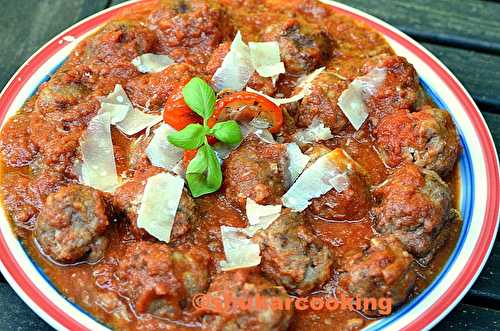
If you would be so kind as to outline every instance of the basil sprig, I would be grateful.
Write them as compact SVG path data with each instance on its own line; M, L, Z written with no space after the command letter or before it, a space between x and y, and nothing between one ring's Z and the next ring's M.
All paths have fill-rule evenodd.
M208 121L213 114L215 107L216 98L213 90L206 82L195 76L182 90L185 103L189 106L190 109L203 118L205 124L190 124L180 131L170 134L167 138L171 144L186 150L191 150L198 149L196 155L189 164L186 171L186 179L191 192L194 197L197 197L217 191L222 186L222 177L221 164L214 151L207 140L207 135L215 136L220 141L232 145L240 143L242 139L241 131L237 121L231 120L217 123L211 128L208 127Z

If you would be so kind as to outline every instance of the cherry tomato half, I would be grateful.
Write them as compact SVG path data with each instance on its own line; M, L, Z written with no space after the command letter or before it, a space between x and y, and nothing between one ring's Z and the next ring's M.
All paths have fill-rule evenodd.
M215 123L220 116L223 116L225 112L229 112L229 117L238 121L249 121L257 117L267 120L271 126L268 130L272 133L279 133L283 124L283 115L281 110L278 106L268 99L258 94L249 92L237 92L225 96L217 102L214 114L209 121L209 125ZM236 115L235 112L239 112Z
M183 85L179 85L177 92L173 93L167 100L165 104L163 115L164 122L168 124L177 130L181 130L185 128L188 124L197 123L203 123L203 119L189 108L185 102L183 97L182 90Z

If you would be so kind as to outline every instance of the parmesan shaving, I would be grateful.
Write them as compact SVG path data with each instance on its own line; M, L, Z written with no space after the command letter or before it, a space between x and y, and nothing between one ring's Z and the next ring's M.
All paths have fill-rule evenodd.
M150 234L159 240L169 243L171 232L183 190L184 185L184 181L181 177L166 173L161 173L147 179L138 214L137 222L137 226L144 229Z
M221 233L226 261L221 261L220 265L222 270L225 271L255 266L260 264L261 260L260 253L260 248L258 244L253 242L251 238L260 230L265 230L280 216L282 205L260 205L251 199L247 198L246 207L246 213L250 226L243 228L238 228L226 226L221 226Z
M375 68L368 73L367 75L356 78L350 83L347 89L343 91L338 100L338 105L354 128L358 131L368 117L369 113L365 101L371 96L373 96L380 85L386 79L386 70L383 68Z
M314 118L310 126L303 130L296 133L293 138L296 143L303 144L308 144L324 140L328 140L333 138L330 128L326 127L322 121L317 118Z
M303 154L299 147L296 143L288 143L286 147L287 147L288 161L288 171L291 183L295 182L295 181L303 171L306 167L310 160L310 156Z
M96 116L90 121L86 131L80 142L80 146L83 162L81 165L81 175L84 184L106 192L113 192L119 185L119 179L117 175L111 133L111 125L112 117L111 113L105 112Z
M123 88L120 84L116 84L113 92L108 95L108 96L100 98L101 106L98 112L101 113L107 112L111 114L111 124L115 124L124 120L128 113L130 111L134 108Z
M286 72L284 63L281 61L279 44L275 41L271 42L249 42L248 46L250 50L250 58L255 69L260 76L265 77L271 77L273 80L273 84L275 83L279 75Z
M137 57L132 60L132 64L142 73L154 73L163 71L167 67L176 62L167 55L162 55L147 53Z
M246 88L246 91L258 94L266 98L271 101L278 106L285 104L297 102L299 101L311 93L312 86L312 82L325 70L325 67L321 67L310 74L303 77L299 79L297 83L298 83L297 87L300 91L298 93L288 98L275 98L267 95L259 91L253 89L249 87Z
M312 199L317 198L334 188L338 192L345 190L349 185L346 162L346 154L343 150L338 148L321 157L317 160L299 176L297 180L285 194L282 198L283 205L297 212L302 211L310 205Z
M149 128L157 124L162 121L162 115L155 115L147 114L137 109L133 109L129 111L124 119L116 124L117 128L125 134L130 136L135 134L147 128Z
M175 129L166 124L162 124L161 126L154 131L154 135L151 141L146 149L146 154L153 165L159 167L169 170L173 169L183 158L183 150L173 145L168 141L167 136L171 133L176 132Z
M231 89L237 91L242 90L248 82L255 70L251 60L250 51L249 47L244 43L240 32L238 31L231 45L231 48L229 52L225 57L222 64L215 73L212 78L216 90L220 91L224 89Z
M270 224L280 216L282 205L262 205L258 204L253 200L247 197L246 204L246 215L248 219L250 225L255 226L260 226L260 228L265 230Z
M251 267L259 265L261 261L259 244L254 242L248 238L243 228L238 228L226 226L221 226L221 236L226 260L220 262L221 270L226 271L243 268Z

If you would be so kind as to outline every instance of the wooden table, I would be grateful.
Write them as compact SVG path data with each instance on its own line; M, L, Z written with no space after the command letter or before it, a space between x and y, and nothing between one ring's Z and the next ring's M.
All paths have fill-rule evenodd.
M498 150L500 150L500 1L462 0L340 0L345 3L374 15L397 27L419 41L445 63L465 86L476 101L492 133ZM0 90L4 86L20 65L44 43L69 26L92 14L122 1L112 0L0 0ZM489 330L500 329L500 241L497 240L487 264L475 284L461 302L435 329L440 330ZM49 326L34 314L17 296L6 282L1 278L0 287L0 330L51 330Z

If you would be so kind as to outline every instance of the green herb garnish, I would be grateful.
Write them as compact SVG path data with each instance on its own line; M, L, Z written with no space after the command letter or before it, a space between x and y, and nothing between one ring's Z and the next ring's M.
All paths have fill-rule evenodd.
M203 118L203 125L199 124L190 124L181 131L171 134L167 137L170 143L185 150L191 150L198 149L196 155L189 164L186 171L186 179L190 190L193 196L197 197L217 191L222 186L222 177L221 164L214 151L206 139L208 135L214 136L220 141L232 145L240 143L242 139L241 131L237 122L233 120L217 123L210 129L208 125L208 121L214 113L216 98L214 90L202 79L194 77L182 90L185 103L197 114Z

